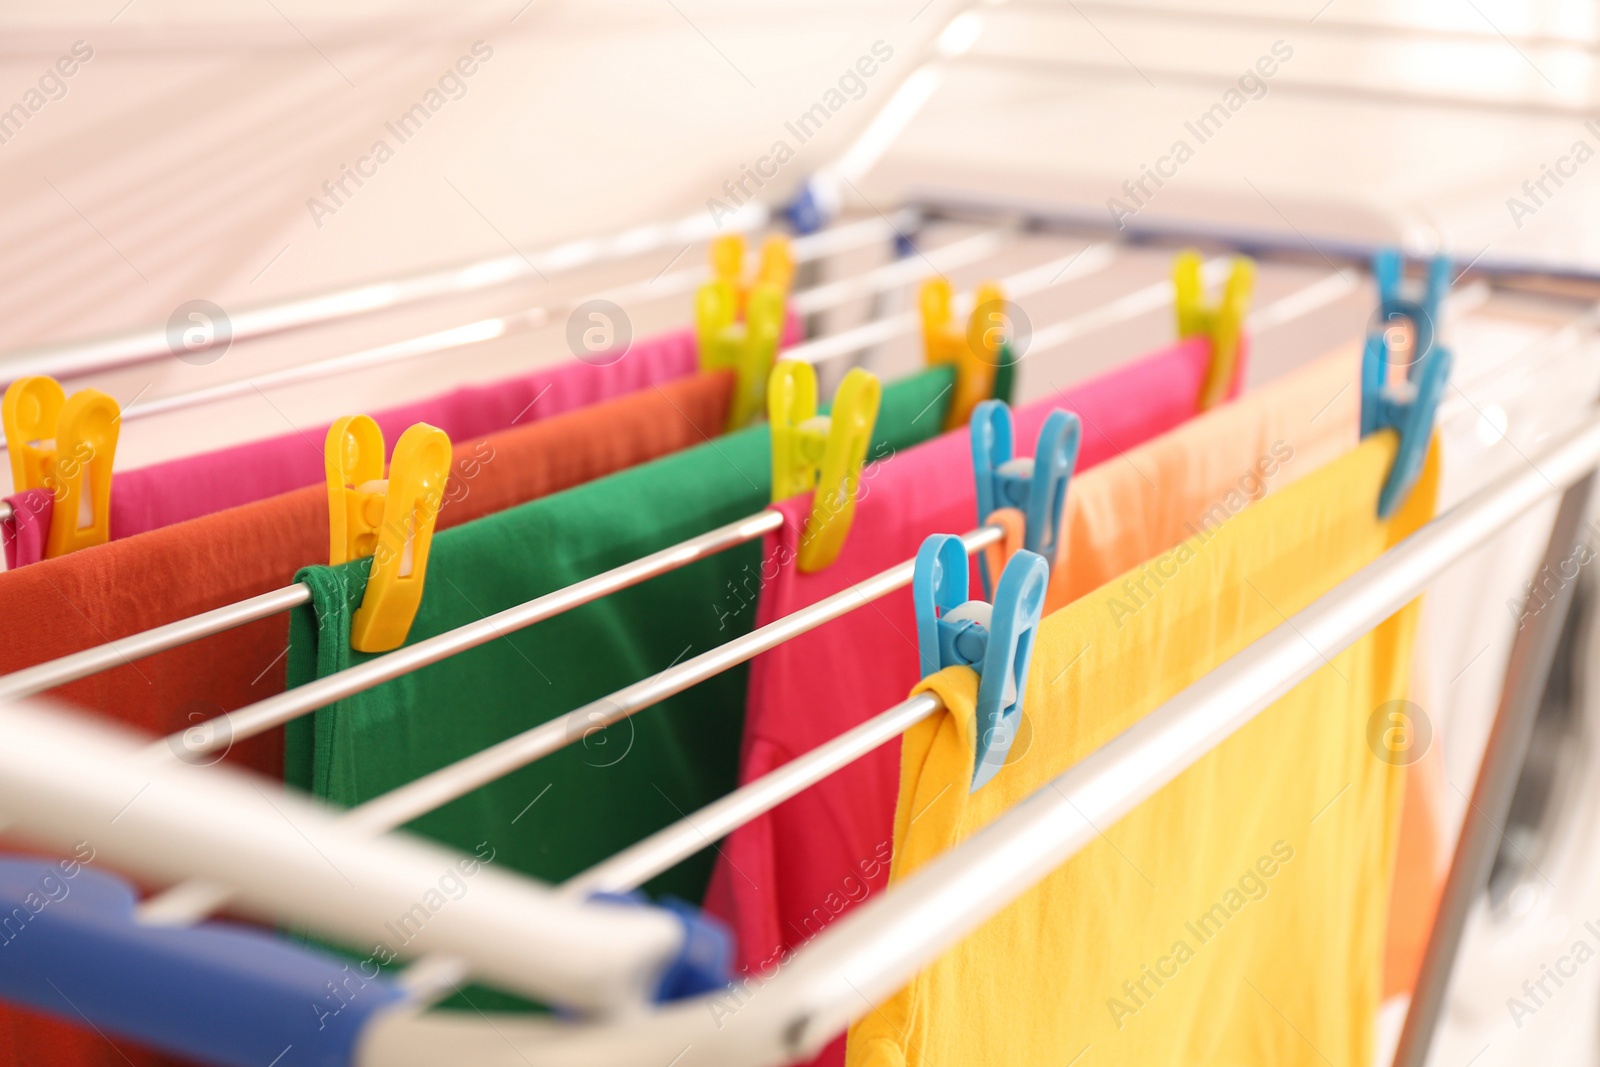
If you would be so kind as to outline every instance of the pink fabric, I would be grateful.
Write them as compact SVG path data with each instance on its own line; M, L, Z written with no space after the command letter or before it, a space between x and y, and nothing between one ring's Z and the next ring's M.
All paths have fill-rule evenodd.
M899 774L899 744L890 742L734 832L720 851L707 896L706 909L729 922L735 932L740 967L748 973L766 973L840 914L886 885ZM754 660L750 676L740 781L756 779L905 699L920 676L911 589L906 588L777 647ZM786 521L766 545L757 625L770 623L913 557L928 534L965 532L978 524L968 431L963 428L877 463L865 473L850 536L838 561L818 573L802 574L792 565L810 498L798 498L779 504ZM1083 425L1080 472L1192 418L1210 357L1210 344L1204 338L1182 342L1086 383L1013 412L1020 450L1029 455L1045 418L1059 407L1079 414ZM817 1062L843 1063L843 1040L834 1042ZM1248 348L1241 345L1241 374Z
M33 562L43 557L53 499L45 490L26 490L4 499L12 508L12 516L0 524L0 538L3 542L7 568L12 569L19 565L18 560Z
M422 421L443 429L457 443L572 410L691 374L699 367L694 332L691 328L634 343L623 358L604 366L573 360L535 373L482 386L471 386L373 415L391 445L408 426ZM323 444L328 426L313 429L114 474L110 538L119 539L314 484L324 479ZM25 500L30 510L0 524L8 569L43 559L43 545L53 509L47 494ZM791 313L785 326L784 346L801 339L801 320Z

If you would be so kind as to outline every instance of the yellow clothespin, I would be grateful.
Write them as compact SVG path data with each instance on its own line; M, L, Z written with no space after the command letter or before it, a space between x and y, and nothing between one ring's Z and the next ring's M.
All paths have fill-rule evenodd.
M882 388L876 376L859 368L851 369L840 384L829 415L818 415L816 373L810 364L798 361L782 361L774 368L768 394L773 470L773 501L779 501L814 489L812 508L801 537L797 563L802 572L812 572L830 565L838 556L851 525L861 473L877 417Z
M736 295L738 310L742 312L751 289L756 285L767 284L774 285L787 292L793 280L795 266L788 238L779 234L770 235L764 240L755 277L751 284L744 281L745 240L742 234L730 234L713 239L709 250L713 280L729 282Z
M1205 305L1199 252L1187 249L1176 257L1173 272L1178 337L1183 338L1204 334L1211 336L1213 347L1212 360L1202 387L1199 406L1202 411L1224 401L1235 376L1241 339L1253 289L1255 270L1253 261L1243 256L1235 259L1220 302L1214 306Z
M787 237L775 234L767 237L763 243L757 272L756 283L774 285L787 292L792 284L796 268L790 243Z
M741 429L755 419L765 407L765 389L780 344L786 316L786 293L796 270L787 237L770 235L763 244L760 262L754 282L747 287L743 279L745 243L742 235L732 234L715 239L709 246L713 278L697 291L695 309L696 334L702 370L735 370L737 380L730 408L727 430Z
M351 647L361 652L384 652L403 645L421 600L435 522L444 494L452 456L450 440L442 430L420 422L405 430L395 447L387 479L383 478L383 434L374 420L364 414L339 419L330 428L325 446L330 528L330 564L338 564L371 555L373 559L363 600L351 621Z
M709 256L714 280L728 282L733 286L736 292L743 288L743 275L746 246L744 236L736 233L717 237L709 245Z
M12 381L3 399L3 423L15 490L44 489L53 497L51 527L46 538L45 555L48 559L84 548L108 541L113 462L120 428L120 407L114 399L98 390L83 389L68 397L57 381L45 376L29 376Z
M983 283L977 290L972 314L965 326L957 321L953 309L953 291L947 279L935 278L923 283L920 299L927 364L931 366L950 364L956 368L954 388L944 423L946 431L967 425L974 407L984 400L992 398L1005 340L1005 304L1002 292L996 282Z
M701 367L706 370L733 370L737 376L726 428L731 431L747 426L764 408L766 384L780 345L785 317L785 294L783 288L770 283L758 283L750 292L744 321L737 320L737 295L730 282L720 279L703 286L697 295L695 310Z

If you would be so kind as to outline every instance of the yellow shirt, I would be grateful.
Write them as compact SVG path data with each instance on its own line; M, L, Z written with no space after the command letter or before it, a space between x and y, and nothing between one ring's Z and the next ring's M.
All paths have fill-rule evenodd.
M1389 721L1385 704L1405 697L1415 603L1348 649L1087 847L850 1029L849 1067L1106 1064L1346 1067L1370 1062L1395 835L1403 768L1374 754L1368 724ZM1029 674L1024 726L1006 767L978 793L969 795L976 675L952 667L921 684L943 696L949 711L914 727L904 737L891 884L980 828L1366 564L1432 516L1437 482L1437 447L1406 505L1387 523L1376 519L1376 500L1396 446L1388 432L1054 614L1042 625Z

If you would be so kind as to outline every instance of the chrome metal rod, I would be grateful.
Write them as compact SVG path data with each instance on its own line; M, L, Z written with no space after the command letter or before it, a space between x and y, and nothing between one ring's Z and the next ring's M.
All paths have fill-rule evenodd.
M526 333L543 327L575 305L558 303L477 321L355 352L130 405L121 415L124 423L353 372L368 367L384 367ZM872 269L815 297L810 293L797 294L796 301L809 300L808 307L818 310L845 302L861 294L905 284L911 277L899 262ZM678 271L650 282L641 282L596 294L616 303L659 299L692 290L707 274L706 268L698 267ZM840 250L879 239L887 225L876 219L875 224L859 223L841 229L849 240L826 233L796 241L796 258L817 253L820 239L830 236L829 250ZM929 253L933 261L949 255L949 269L982 257L972 238Z
M1059 258L1002 279L999 283L1008 299L1018 299L1096 273L1109 267L1116 258L1116 248L1108 242L1089 246L1072 255ZM809 362L814 364L862 351L896 337L915 332L921 328L921 313L913 311L869 323L857 328L795 346L785 351L785 358ZM1209 263L1207 278L1221 277ZM1171 285L1168 281L1166 289L1170 301Z
M0 522L11 520L15 516L11 503L4 501L0 501Z
M1486 886L1525 759L1539 708L1577 583L1563 581L1551 598L1516 633L1495 717L1407 1012L1392 1067L1424 1067L1450 982L1460 941L1471 912ZM1565 490L1540 567L1534 574L1563 574L1573 556L1589 507L1596 476L1592 473Z
M1600 460L1600 418L1595 418L1540 454L1532 467L1497 481L1455 507L1069 769L952 850L832 923L759 983L744 984L732 1006L725 991L667 1006L639 1019L562 1032L562 1063L658 1064L662 1050L683 1049L682 1064L785 1063L810 1057L837 1033L1022 894L1303 680L1422 591L1439 573L1540 502L1588 475ZM549 1033L513 1033L524 1056L550 1047ZM440 1049L458 1048L459 1030L440 1035ZM495 1061L509 1066L518 1062L515 1052Z
M261 616L248 615L236 616L233 612L244 604L235 604L198 615L186 620L155 629L122 642L123 654L107 650L93 649L64 658L73 662L69 667L62 661L53 661L6 676L0 676L0 695L20 697L38 693L45 689L84 677L128 659L148 655L251 621ZM1095 266L1099 259L1091 248L1065 261L1049 263L1014 276L1027 285L1032 285L1049 270L1049 277L1057 281L1067 280L1071 277L1079 277L1091 270L1097 270L1109 263L1109 258ZM867 346L899 330L884 335L882 329L885 322L893 323L897 320L885 320L865 325L819 342L812 342L791 348L786 354L792 358L802 349L842 339L849 345ZM1000 237L994 232L976 236L935 251L932 255L936 257L942 254L951 255L959 261L965 257L979 258L992 251ZM915 267L908 268L903 261L897 261L875 271L885 287L892 287L918 276ZM858 290L836 288L847 283L835 283L835 297L829 297L840 301L859 294ZM371 361L380 350L372 351L342 358L349 360L360 359ZM913 328L920 321L909 315L900 317L906 320L905 329ZM288 714L289 719L323 705L318 704ZM30 678L49 679L48 684L23 679L24 673ZM133 408L124 417L131 417L145 408ZM250 734L236 734L225 735L231 741ZM290 607L306 602L303 593ZM238 382L217 388L220 390L234 389ZM246 707L232 714L238 715L251 709ZM287 595L294 586L277 592ZM134 647L140 650L135 655L127 650ZM1068 271L1075 263L1079 269L1075 272ZM300 367L284 373L299 373ZM370 661L365 666L371 666L381 661ZM328 702L341 698L346 694L331 698ZM128 644L135 639L139 641L138 645ZM226 743L219 737L215 743ZM237 728L244 724L237 723L231 724ZM683 561L692 563L692 557ZM164 401L156 401L151 404L160 404ZM184 394L187 398L196 394ZM597 581L604 576L589 581ZM1170 292L1170 283L1166 286ZM855 350L848 347L844 350ZM418 343L414 341L405 344Z
M236 343L446 296L469 293L531 277L548 278L588 266L702 242L724 232L748 232L766 226L770 215L765 207L751 203L718 226L700 213L674 223L638 227L610 237L577 240L528 255L511 255L281 303L239 310L231 316L232 336ZM68 379L172 356L173 349L166 329L158 326L81 341L17 349L0 355L0 381L39 373ZM896 224L909 225L915 213L901 212L891 219L874 218L794 241L797 261L837 252L837 236L847 230L885 240L896 235Z
M542 307L510 315L491 318L325 360L294 366L248 378L132 404L122 412L121 421L125 423L235 398L377 366L392 366L405 361L443 353L527 332L549 323L549 312Z
M602 262L707 240L719 231L700 213L671 224L641 227L607 238L575 241L526 256L517 254L275 304L239 310L230 317L234 341L267 336L450 295L474 292L530 277L545 278ZM167 329L158 326L89 340L15 350L0 356L0 374L7 380L42 373L59 378L77 377L172 356ZM748 231L764 226L769 218L764 208L757 206L727 222L733 230Z
M632 715L827 622L844 615L910 583L916 563L911 559L768 625L465 758L350 810L344 818L371 833L395 828L561 748L583 739L591 732ZM982 527L963 536L968 553L998 542L1003 535L997 527Z
M624 850L562 884L562 894L582 899L595 892L623 892L634 888L716 842L720 838L865 755L942 709L939 698L921 693L885 711Z
M761 537L782 525L782 513L768 509L584 580L218 717L207 738L179 743L179 735L154 747L191 755L202 754L258 734L327 705L639 583ZM192 729L180 737L194 738Z
M35 666L0 676L0 703L33 695L123 664L310 603L311 595L307 587L298 583L220 608L112 641Z
M925 258L921 256L899 259L862 274L815 286L795 294L790 303L796 314L809 315L841 305L851 300L871 296L942 271L953 270L992 257L1012 241L1012 234L998 230L988 230L930 251Z
M872 1004L891 994L920 969L1023 893L1326 663L1417 595L1448 566L1540 502L1586 476L1600 460L1600 419L1596 417L1543 452L1530 466L1501 479L1440 516L1261 639L1158 708L973 836L895 887L830 925L765 986L760 998L781 1007L781 1017L764 1020L785 1035L795 1056L814 1051Z
M23 697L86 676L133 658L152 654L248 622L263 616L247 614L235 616L233 612L245 604L224 607L123 640L120 652L97 648L0 677L0 696ZM1322 306L1339 295L1339 290L1324 279L1292 294L1257 312L1251 319L1252 328L1262 332ZM1043 351L1079 335L1081 331L1058 329L1062 326L1071 327L1076 320L1068 320L1039 332L1030 351ZM1149 309L1148 303L1163 292L1170 301L1171 286L1169 281L1140 291L1140 300L1126 303L1121 310L1126 314L1139 314ZM1206 266L1219 276L1226 267L1225 261L1217 260ZM290 595L296 587L289 587L265 596ZM303 590L295 601L279 611L306 602ZM322 705L314 706L286 714L291 718ZM241 714L258 706L254 705L234 713ZM870 331L877 323L861 328ZM309 686L293 691L300 694Z
M347 811L340 822L374 835L395 828L615 722L663 700L910 583L916 564L912 559L768 625L557 718L455 762ZM141 907L141 914L151 921L181 923L198 921L228 902L232 890L214 882L190 880L152 898ZM962 540L969 554L1002 540L1000 528L985 526L966 534ZM152 747L153 755L175 748L165 740Z

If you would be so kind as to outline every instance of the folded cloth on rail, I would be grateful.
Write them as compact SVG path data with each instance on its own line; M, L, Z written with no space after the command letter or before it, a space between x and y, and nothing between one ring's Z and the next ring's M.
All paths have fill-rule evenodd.
M367 800L750 631L754 611L737 609L757 594L747 582L760 558L757 540L670 572L338 702L289 726L286 765L288 780L343 806ZM609 729L580 723L568 747L414 821L411 830L471 851L487 843L498 863L551 882L564 880L731 789L735 783L746 682L744 669L732 669ZM762 510L771 498L770 431L762 425L434 536L425 592L407 640L417 642L559 589ZM367 560L301 572L314 591L313 606L294 612L289 653L291 683L327 675L369 658L350 649L351 608L364 594ZM906 448L939 432L952 375L944 366L886 385L873 439L874 454ZM649 888L698 902L710 866L704 857L657 879Z
M498 382L459 388L432 398L373 413L391 446L406 427L421 421L438 427L458 442L514 428L693 374L699 366L694 330L682 330L633 343L619 359L572 360ZM116 540L321 482L325 476L321 443L329 428L325 426L140 468L116 472L113 487L110 538ZM47 491L31 490L10 496L14 517L0 524L8 569L33 564L43 557L43 543L52 518L53 502ZM789 316L783 344L794 344L801 336L799 318Z
M1108 442L1118 412L1138 410L1113 393L1071 391L1016 411L1019 440L1032 440L1050 411L1063 406L1083 417L1084 439L1063 520L1062 559L1053 570L1047 606L1053 610L1199 530L1212 528L1265 493L1309 472L1356 444L1356 348L1349 347L1141 444L1131 436ZM771 968L833 920L885 885L899 770L898 750L887 744L735 831L723 845L706 904L735 928L743 969L757 973ZM752 781L896 704L920 676L910 590L886 596L878 612L860 612L836 620L759 657L753 665L741 780ZM881 464L857 513L855 534L832 569L807 575L777 562L792 558L802 515L793 512L769 548L761 621L791 613L914 554L928 534L970 530L977 519L965 430ZM1161 357L1150 378L1196 389L1204 366ZM819 1062L841 1062L843 1044L835 1042ZM1162 576L1141 577L1146 588L1157 587ZM1134 382L1146 397L1161 389Z
M0 647L0 670L11 671L287 586L306 562L326 559L329 538L326 488L309 487L0 575L0 611L8 620L8 638ZM691 376L476 441L459 442L438 523L441 530L706 440L724 427L733 386L730 373ZM157 734L174 734L235 708L283 691L290 619L280 614L65 685L55 695ZM61 1067L122 1067L126 1051L139 1067L164 1062L119 1040L116 1049L91 1032L0 1004L0 1067L49 1063ZM282 732L273 732L234 745L229 756L266 773L282 773Z
M1409 658L1419 602L1413 602L1343 652L1140 806L944 955L850 1029L847 1063L854 1067L969 1063L1060 1064L1088 1047L1097 1063L1365 1065L1372 1061L1389 887L1404 778L1397 760L1382 758L1369 740L1369 722L1408 693ZM949 668L915 687L941 695L949 709L911 728L902 739L891 886L985 826L1351 575L1433 516L1438 448L1408 500L1389 522L1376 519L1376 500L1395 453L1396 437L1383 432L1329 465L1046 618L1036 640L1024 708L1032 739L988 784L971 794L976 675L968 668ZM1138 594L1150 573L1162 574L1161 584Z

